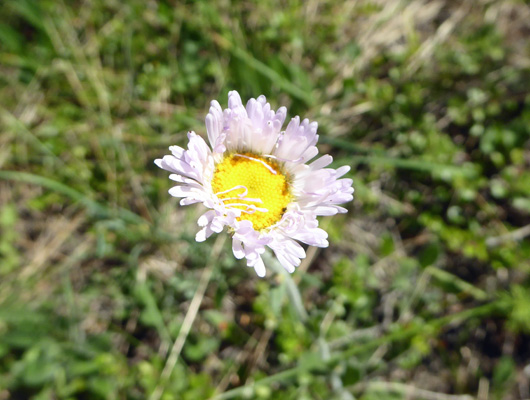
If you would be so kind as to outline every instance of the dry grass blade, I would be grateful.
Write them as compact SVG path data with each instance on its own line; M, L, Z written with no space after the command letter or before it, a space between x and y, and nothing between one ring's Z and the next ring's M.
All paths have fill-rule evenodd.
M214 268L226 240L227 235L222 233L217 236L211 252L209 261L202 274L197 288L191 302L177 337L173 345L161 375L157 386L150 396L148 400L159 400L164 392L164 387L167 383L174 369L196 317L203 299Z

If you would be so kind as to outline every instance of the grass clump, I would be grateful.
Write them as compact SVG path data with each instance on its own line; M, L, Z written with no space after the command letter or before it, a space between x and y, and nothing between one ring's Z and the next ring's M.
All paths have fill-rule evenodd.
M0 399L185 399L272 398L277 399L528 398L530 383L524 369L528 361L530 235L530 136L529 57L527 36L528 6L515 0L470 4L441 1L331 2L265 2L77 1L70 2L14 0L0 3ZM170 182L152 163L170 144L184 145L189 129L205 135L203 119L211 99L224 99L231 88L248 98L264 93L273 104L318 121L322 149L332 154L338 164L351 164L356 196L347 215L327 221L332 247L318 252L311 248L301 269L290 278L279 274L259 282L219 242L195 243L199 208L182 209L167 194ZM183 339L179 360L168 370L168 356L179 337ZM193 303L198 314L191 326L185 316ZM211 265L211 251L216 245L218 256ZM193 301L203 288L200 305ZM212 274L206 287L204 270Z

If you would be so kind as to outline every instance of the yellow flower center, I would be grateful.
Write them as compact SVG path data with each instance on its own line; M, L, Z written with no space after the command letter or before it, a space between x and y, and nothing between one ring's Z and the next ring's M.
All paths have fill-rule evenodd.
M238 220L248 220L252 222L254 229L258 231L266 228L278 222L281 218L291 200L291 195L287 179L276 162L250 153L232 154L226 157L216 167L212 183L212 190L227 206L243 210Z

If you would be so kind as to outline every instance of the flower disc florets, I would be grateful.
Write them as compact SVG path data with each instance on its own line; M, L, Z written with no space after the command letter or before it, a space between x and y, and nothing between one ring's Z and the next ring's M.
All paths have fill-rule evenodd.
M212 190L222 202L227 206L241 209L242 213L238 219L239 221L246 220L250 221L256 231L260 231L271 226L279 221L285 212L291 200L290 185L280 166L275 161L250 153L241 154L233 153L224 158L216 167L212 182Z
M317 155L317 123L293 118L285 129L281 130L287 111L283 106L277 112L271 109L264 96L251 99L244 108L238 92L232 91L229 95L228 108L223 110L217 101L213 101L206 119L206 127L212 150L208 147L203 139L191 131L188 135L189 141L187 150L177 146L170 147L172 154L155 161L158 166L171 172L170 178L180 184L169 190L170 195L182 198L181 205L202 202L209 210L199 218L198 223L202 228L195 238L202 242L213 233L219 233L227 226L232 235L234 256L238 258L246 258L248 266L253 267L259 276L265 276L265 267L261 257L266 246L273 250L279 261L287 271L293 272L305 256L305 251L297 241L320 247L328 247L327 233L318 227L317 216L347 212L340 204L351 201L353 191L351 179L338 179L350 169L346 166L336 169L326 168L332 161L331 156L326 155L309 164L305 163Z

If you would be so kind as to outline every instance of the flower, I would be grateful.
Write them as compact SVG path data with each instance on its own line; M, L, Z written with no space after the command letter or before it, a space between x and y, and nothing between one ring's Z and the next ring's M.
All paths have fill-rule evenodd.
M353 200L352 179L339 179L351 169L346 165L336 169L326 168L332 161L332 156L325 155L308 164L317 154L317 123L294 116L283 132L282 127L286 117L286 107L281 107L275 112L263 95L249 100L245 108L236 90L228 93L228 108L223 110L217 101L213 100L205 121L210 147L194 132L187 133L189 141L187 150L177 146L170 146L171 155L155 160L157 166L172 173L168 178L179 183L168 191L170 195L181 198L180 205L201 203L209 209L197 220L201 229L195 239L201 243L214 233L220 233L226 226L232 237L232 247L234 256L239 259L245 258L248 266L254 268L258 276L263 277L267 273L261 256L265 251L266 246L272 249L280 263L291 274L305 256L305 252L299 241L311 246L328 247L327 233L318 227L317 216L328 216L348 211L338 205Z

